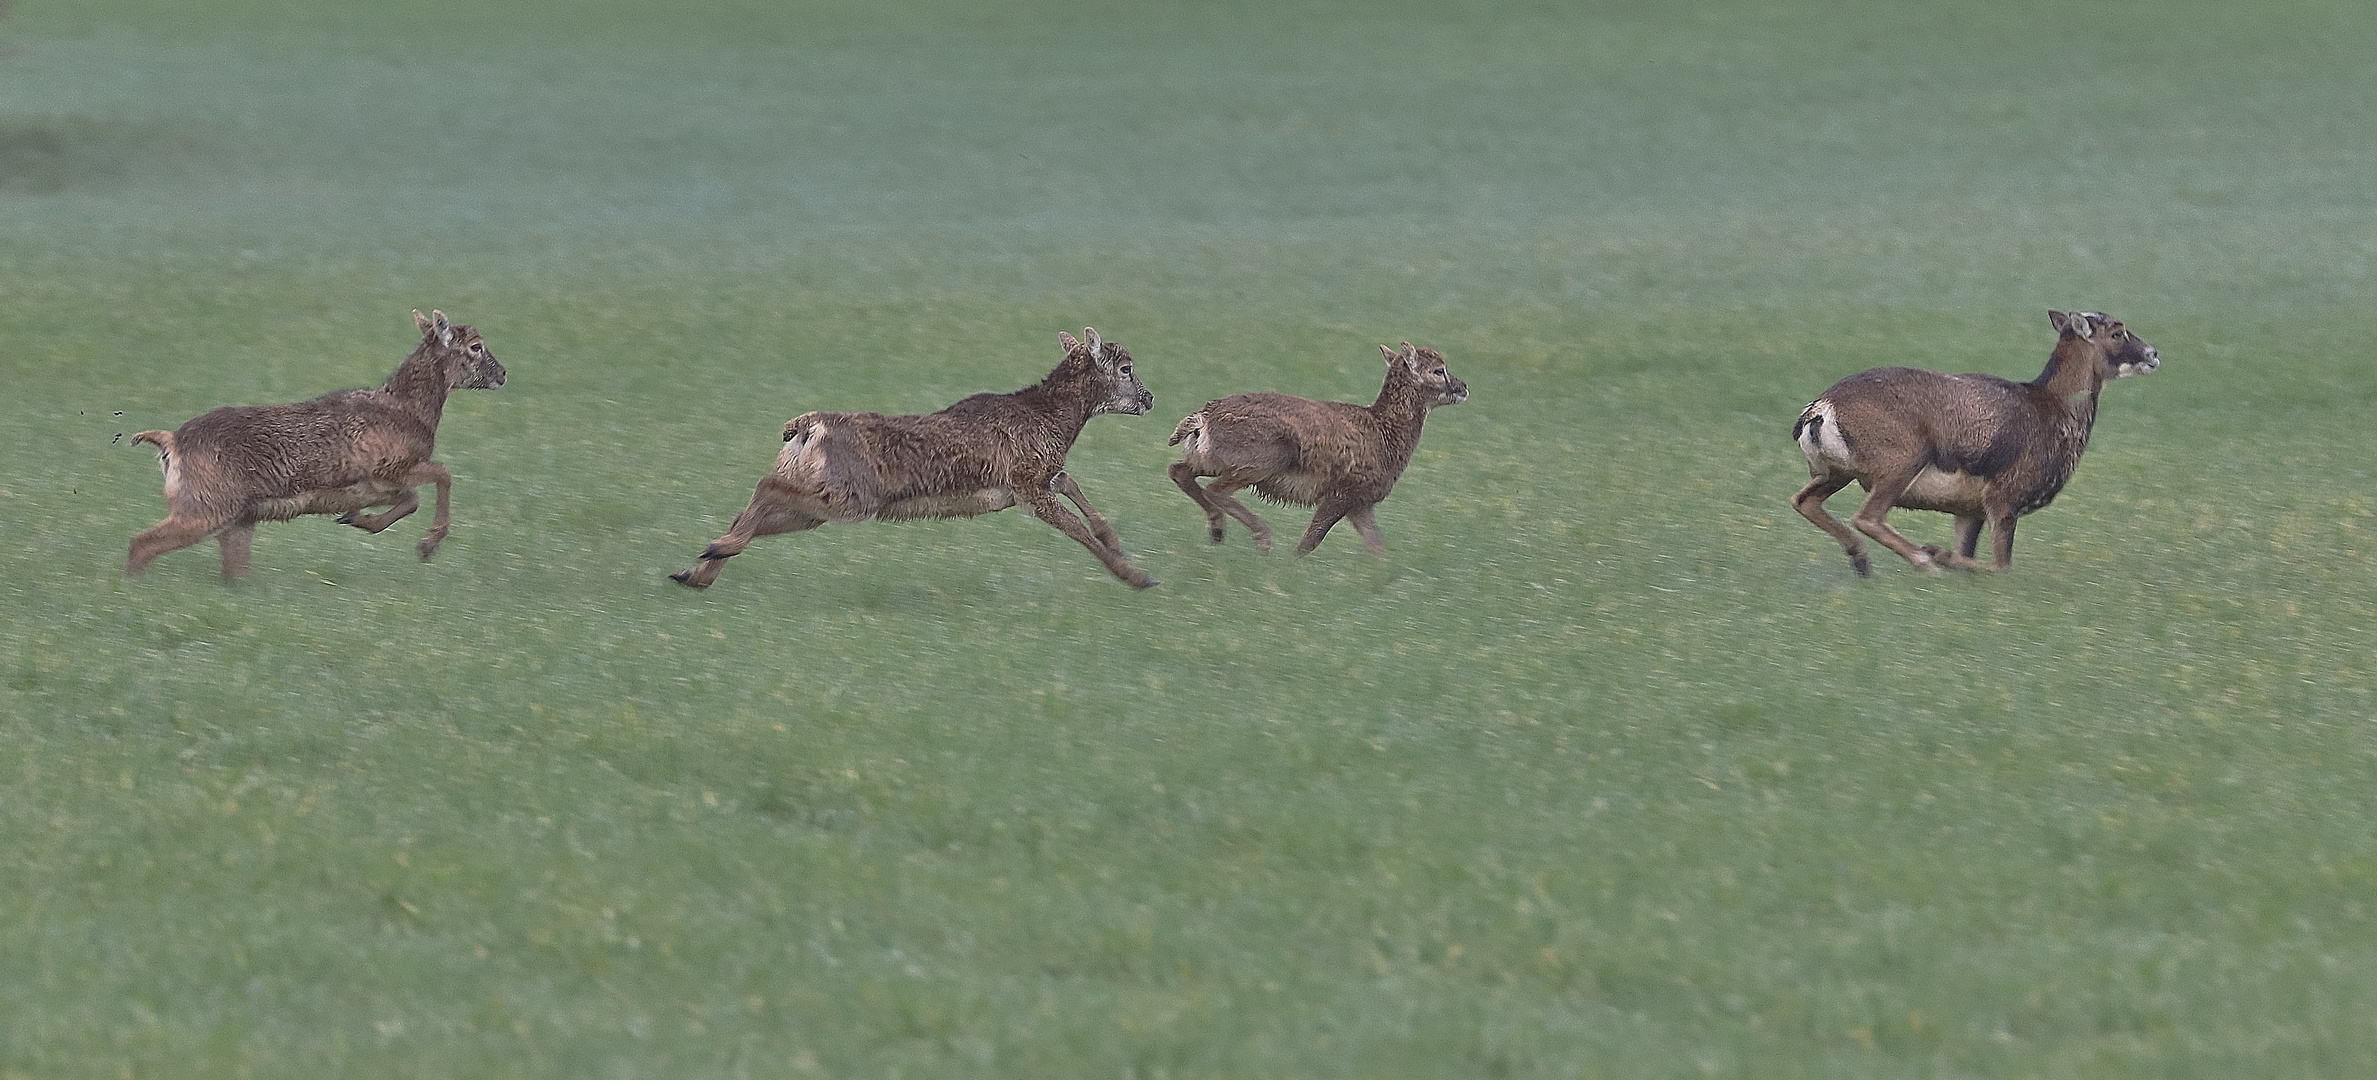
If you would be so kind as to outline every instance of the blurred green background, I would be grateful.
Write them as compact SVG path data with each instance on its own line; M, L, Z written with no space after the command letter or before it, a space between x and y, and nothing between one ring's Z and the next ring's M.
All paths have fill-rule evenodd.
M2370 380L2377 10L2360 4L437 3L23 2L0 27L0 1077L502 1076L1555 1077L2363 1076L2377 1073ZM2107 310L2162 349L2161 372L2107 388L2094 448L2060 502L2027 521L2010 576L1922 578L1889 559L1868 582L1785 502L1806 476L1788 425L1836 377L1885 363L2030 377L2051 346L2046 308ZM830 529L761 542L698 595L665 580L726 526L802 410L920 411L1037 380L1084 324L1132 349L1158 410L1090 424L1070 468L1162 587L1136 594L1028 516ZM425 513L376 538L313 519L261 529L250 582L221 586L211 544L123 580L124 541L163 516L153 452L117 440L209 409L378 383L410 347L415 306L479 326L512 380L451 402L437 453L455 472L455 533L430 566L412 558ZM1394 558L1372 561L1347 533L1303 561L1206 543L1201 514L1162 477L1171 422L1215 396L1256 388L1367 402L1381 373L1377 343L1440 348L1474 396L1440 413L1380 521ZM1946 542L1946 518L1902 512L1918 542Z

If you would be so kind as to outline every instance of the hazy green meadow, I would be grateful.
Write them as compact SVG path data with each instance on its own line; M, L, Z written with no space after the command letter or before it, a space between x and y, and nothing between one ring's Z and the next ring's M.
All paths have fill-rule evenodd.
M0 23L0 1077L2347 1077L2377 1075L2377 369L2377 7L2355 3L759 3L21 1ZM2162 350L2160 372L2111 386L2078 479L2023 529L2010 576L1923 578L1884 554L1867 582L1785 503L1805 476L1789 423L1834 378L1885 363L2030 377L2049 351L2048 307L2110 311ZM819 408L920 411L1037 380L1084 324L1131 349L1157 411L1091 423L1070 468L1161 586L1139 594L1029 516L827 529L760 542L704 594L668 582L744 503L792 414ZM411 346L413 307L479 326L511 382L451 401L437 454L455 472L454 533L431 565L413 558L426 511L375 538L316 518L260 529L251 580L224 587L209 543L124 580L125 541L164 515L154 452L127 439L207 410L378 383ZM1171 423L1212 397L1253 388L1368 401L1388 342L1440 348L1473 397L1441 411L1380 521L1393 558L1373 561L1345 527L1309 559L1207 543L1200 513L1163 478ZM1902 512L1918 542L1946 542L1945 517ZM1302 512L1257 507L1292 537Z

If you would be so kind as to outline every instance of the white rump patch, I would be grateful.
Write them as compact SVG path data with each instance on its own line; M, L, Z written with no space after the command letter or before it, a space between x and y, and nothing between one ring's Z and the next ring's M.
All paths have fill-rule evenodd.
M1810 467L1811 475L1819 476L1839 472L1862 473L1837 425L1833 403L1819 398L1803 412L1799 441Z
M799 474L803 465L813 458L821 445L826 430L824 425L820 424L794 434L780 450L777 466L779 474L791 477Z

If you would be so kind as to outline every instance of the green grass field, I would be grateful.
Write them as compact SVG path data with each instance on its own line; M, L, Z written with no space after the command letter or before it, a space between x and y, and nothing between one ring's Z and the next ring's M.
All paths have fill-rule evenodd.
M1450 4L292 3L25 0L0 29L0 1077L2355 1077L2377 1073L2377 541L2369 313L2377 302L2377 9L2363 4ZM1787 428L1834 378L1883 363L2032 376L2051 347L2047 308L2108 310L2162 349L2161 372L2108 387L2093 450L2059 503L2026 521L2010 576L1924 578L1883 554L1869 582L1785 504L1806 475ZM791 415L814 408L920 411L1038 379L1085 323L1132 349L1157 410L1090 424L1071 469L1162 587L1136 594L1030 517L836 528L760 542L704 594L668 582L743 504ZM164 515L154 453L116 440L223 404L286 401L381 380L408 349L415 306L479 326L512 378L452 401L437 453L456 473L454 534L430 566L412 557L426 512L375 538L315 518L260 530L250 582L220 585L211 543L123 579L125 541ZM1474 396L1440 412L1381 522L1394 558L1372 561L1345 527L1308 560L1207 543L1200 513L1163 478L1170 424L1214 396L1254 388L1368 401L1383 341L1438 347ZM1903 512L1917 541L1945 542L1945 517Z

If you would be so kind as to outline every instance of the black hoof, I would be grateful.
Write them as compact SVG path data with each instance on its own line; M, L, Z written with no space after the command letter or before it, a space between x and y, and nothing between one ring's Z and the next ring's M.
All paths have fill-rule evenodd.
M1866 578L1871 578L1871 566L1870 561L1866 556L1860 555L1852 558L1852 566L1859 577Z
M344 525L354 525L358 519L359 511L349 511L342 516L336 519L336 523Z

